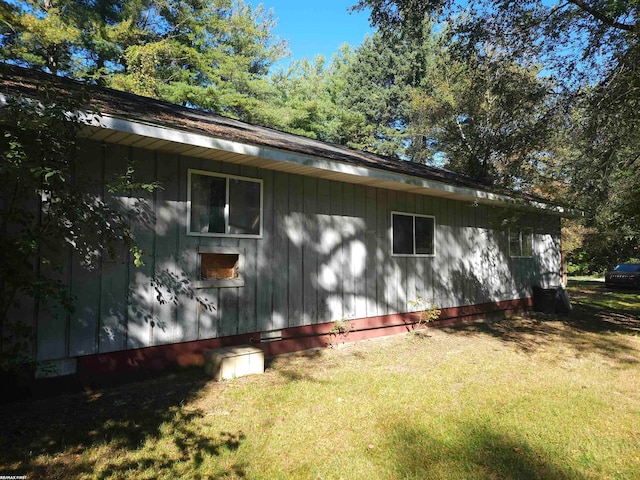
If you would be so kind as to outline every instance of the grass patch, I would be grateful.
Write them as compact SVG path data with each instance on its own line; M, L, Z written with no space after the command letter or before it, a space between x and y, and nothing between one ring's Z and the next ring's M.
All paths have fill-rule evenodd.
M274 358L265 374L216 384L195 369L149 381L1 407L0 473L39 478L194 478L303 479L314 478L373 479L640 479L640 297L637 292L607 291L601 283L581 282L570 285L576 312L570 319L523 317L445 328L430 328L424 336L401 336L352 344L343 348L308 352Z

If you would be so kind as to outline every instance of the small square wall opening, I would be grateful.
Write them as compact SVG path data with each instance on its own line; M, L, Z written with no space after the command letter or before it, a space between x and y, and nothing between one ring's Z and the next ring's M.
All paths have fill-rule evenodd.
M200 253L200 280L207 280L238 279L239 277L239 264L240 254L212 253Z

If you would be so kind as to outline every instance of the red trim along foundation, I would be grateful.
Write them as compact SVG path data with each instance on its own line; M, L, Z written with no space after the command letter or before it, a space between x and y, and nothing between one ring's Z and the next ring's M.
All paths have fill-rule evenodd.
M115 376L119 377L161 371L171 367L182 367L203 365L203 354L204 350L246 344L250 344L262 349L267 357L315 348L327 347L332 344L356 341L411 332L419 317L419 313L403 313L349 320L350 330L347 335L332 332L334 322L321 324L287 328L281 329L281 338L266 342L260 342L260 333L241 335L164 345L77 357L77 369L78 379L84 384L90 384L107 382ZM441 309L441 319L429 325L436 327L462 323L485 318L491 315L500 314L504 315L529 310L533 304L532 297L498 302Z

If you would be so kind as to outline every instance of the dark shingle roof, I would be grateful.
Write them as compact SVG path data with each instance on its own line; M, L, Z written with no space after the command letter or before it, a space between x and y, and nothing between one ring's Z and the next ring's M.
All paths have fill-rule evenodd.
M0 69L0 92L8 94L23 94L30 97L52 99L69 96L73 93L83 92L88 100L88 109L129 120L148 123L259 146L265 146L342 162L349 164L393 172L445 183L449 185L514 196L514 192L506 191L481 184L468 177L443 169L351 149L346 147L247 123L212 113L196 110L162 101L98 86L85 84L77 81L11 65L1 64Z

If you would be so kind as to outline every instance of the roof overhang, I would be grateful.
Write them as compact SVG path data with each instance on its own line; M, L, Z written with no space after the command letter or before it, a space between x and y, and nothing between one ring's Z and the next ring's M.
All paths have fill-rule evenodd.
M557 205L460 185L453 185L446 182L376 167L375 164L365 165L260 144L228 139L221 135L213 135L116 115L86 111L68 112L68 118L84 125L80 132L81 137L105 143L124 145L192 157L243 165L325 179L461 201L472 203L541 211L551 214L570 217L581 216L580 212ZM0 106L7 104L7 98L0 92Z
M511 196L458 186L406 174L352 164L331 159L259 145L250 144L154 124L131 120L109 115L80 112L75 117L87 126L81 132L83 137L97 141L143 148L199 158L238 164L355 184L401 191L474 203L501 206L511 205L519 208L541 210L558 215L573 215L570 210L556 205L519 199Z

